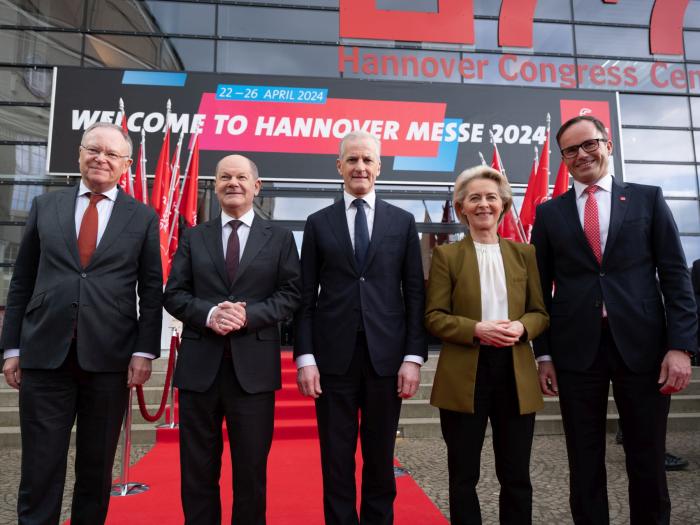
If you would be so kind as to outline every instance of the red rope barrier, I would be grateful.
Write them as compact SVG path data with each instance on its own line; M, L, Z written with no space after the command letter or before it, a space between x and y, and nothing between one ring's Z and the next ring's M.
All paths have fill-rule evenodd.
M163 413L165 408L170 387L170 383L172 376L174 365L176 352L179 348L179 339L175 332L171 338L170 350L164 387L161 399L160 405L155 415L150 415L147 409L144 397L142 385L137 385L136 390L140 412L145 420L150 422L154 422L160 419ZM174 412L174 407L171 408L171 413Z

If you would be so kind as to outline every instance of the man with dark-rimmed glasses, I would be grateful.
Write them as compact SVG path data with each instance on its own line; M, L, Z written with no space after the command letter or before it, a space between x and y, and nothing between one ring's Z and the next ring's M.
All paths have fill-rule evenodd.
M608 162L614 146L604 125L595 117L579 116L564 123L556 136L563 160L575 180L572 189L538 207L532 235L546 304L551 321L549 330L534 342L543 394L559 395L570 467L570 504L575 524L609 524L605 462L607 401L610 381L624 434L631 524L669 524L670 502L664 468L665 436L670 394L683 390L690 382L690 354L697 351L695 303L677 227L659 187L625 183L611 177Z

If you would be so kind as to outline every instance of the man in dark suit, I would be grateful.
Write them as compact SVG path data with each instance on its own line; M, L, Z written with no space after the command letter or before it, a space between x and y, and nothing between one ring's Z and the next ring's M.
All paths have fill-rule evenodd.
M4 376L9 385L19 389L20 420L22 439L22 462L17 514L21 524L46 524L59 522L71 428L76 421L76 474L71 519L73 525L104 523L108 507L114 456L128 397L128 386L143 384L150 376L151 360L159 355L162 310L161 301L162 278L158 239L158 219L154 212L117 188L118 179L131 163L132 144L127 134L118 126L99 122L86 130L82 137L79 154L81 180L78 187L44 194L33 201L22 239L8 295L0 346L4 351Z
M393 471L393 451L402 398L413 397L419 385L420 367L427 357L423 320L424 304L424 285L419 243L414 219L411 214L376 198L374 185L381 168L379 140L363 132L351 132L341 142L337 168L345 184L344 199L308 217L302 247L302 299L295 345L299 389L302 394L315 398L321 451L326 524L357 524L355 477L355 453L359 428L363 459L360 524L387 524L393 522L393 503L396 493Z
M232 521L234 525L262 525L266 519L266 468L273 432L275 390L281 388L280 335L277 324L292 315L299 303L300 293L298 252L291 232L254 214L253 202L261 187L256 165L245 156L233 155L221 159L216 168L215 191L222 210L220 216L183 233L163 298L166 309L185 324L174 379L179 390L180 426L181 493L186 524L221 524L219 484L222 448L222 420L226 420L233 470L234 499Z
M608 171L613 145L603 124L593 117L579 116L564 123L557 135L562 157L575 181L569 192L538 207L531 240L536 247L544 298L551 319L550 330L535 340L535 352L539 363L541 388L546 395L559 395L570 466L570 503L575 524L602 524L609 523L605 463L605 440L608 391L611 380L624 437L630 501L630 523L669 524L670 504L664 468L666 422L671 394L686 388L691 374L689 354L696 351L697 321L692 289L677 228L659 187L619 182Z

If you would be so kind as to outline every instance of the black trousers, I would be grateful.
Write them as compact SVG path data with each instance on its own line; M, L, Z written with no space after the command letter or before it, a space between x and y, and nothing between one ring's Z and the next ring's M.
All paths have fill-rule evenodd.
M396 494L396 488L393 469L394 446L402 399L397 396L397 375L385 377L376 374L370 362L366 340L363 332L357 336L358 341L350 368L345 375L321 375L322 394L316 401L316 408L320 442L323 482L325 524L330 525L381 525L393 523L393 504ZM360 513L359 518L356 510L355 457L359 430L363 460Z
M98 373L84 371L79 367L74 344L64 363L56 370L22 369L22 381L19 394L22 451L21 476L18 499L18 522L23 525L54 524L59 523L64 486L68 451L72 426L76 423L76 448L75 481L70 522L75 525L94 525L104 523L108 511L114 458L128 398L127 373Z
M520 415L513 368L512 348L498 348L482 346L479 354L475 390L475 413L470 414L441 409L440 414L442 431L448 453L449 493L451 524L456 525L477 525L482 523L476 487L480 476L480 460L487 422L491 422L496 473L501 487L499 498L499 515L501 524L530 524L532 520L532 489L529 472L529 468L534 427L535 414Z
M274 422L274 392L251 394L244 391L237 380L230 355L223 358L217 375L212 386L205 392L179 390L180 431L181 495L186 525L220 525L222 515L219 483L223 447L222 424L225 417L227 427L232 464L232 482L234 497L231 524L236 525L264 525L266 521L266 476L267 460L272 441Z
M610 381L613 385L613 393L620 417L619 423L624 433L624 446L629 487L630 525L653 524L668 524L670 519L670 503L664 466L665 439L670 397L659 394L658 370L644 374L636 374L626 367L615 345L606 322L604 322L600 345L596 359L590 369L583 372L557 370L560 395L560 403L565 432L570 471L570 502L573 519L577 525L603 525L609 523L605 460L606 436L606 417Z

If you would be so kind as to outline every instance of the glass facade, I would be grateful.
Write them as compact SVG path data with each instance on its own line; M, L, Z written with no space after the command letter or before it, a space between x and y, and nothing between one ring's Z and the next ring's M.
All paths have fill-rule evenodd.
M650 52L649 23L654 0L627 0L613 4L587 0L539 0L534 14L531 49L500 48L498 30L501 2L494 0L470 0L474 6L474 45L347 39L339 37L339 0L171 0L0 0L0 270L0 307L4 302L24 222L33 196L76 182L45 174L53 66L69 66L265 74L453 83L472 83L596 89L619 91L622 143L614 145L624 153L624 179L661 186L680 229L688 262L700 256L700 206L698 183L700 160L700 0L689 0L681 36L684 48L681 55L655 56ZM365 52L478 60L489 59L494 65L505 52L513 56L502 71L486 68L482 78L466 78L454 72L430 77L372 74L339 68L339 46L354 46ZM341 197L341 185L267 183L257 204L258 212L293 229L299 245L306 216ZM443 223L445 202L450 198L450 186L402 187L379 185L380 196L415 214L425 251L461 231L458 225ZM439 0L375 1L378 9L439 13ZM201 182L200 217L205 219L219 212L210 181ZM549 73L525 79L517 75L525 62ZM515 187L516 203L520 202L525 188Z

